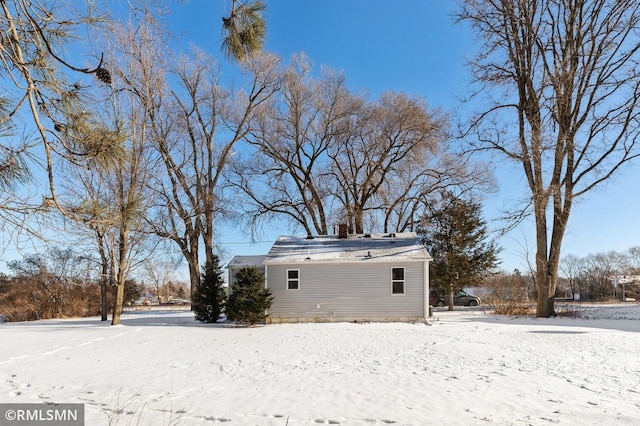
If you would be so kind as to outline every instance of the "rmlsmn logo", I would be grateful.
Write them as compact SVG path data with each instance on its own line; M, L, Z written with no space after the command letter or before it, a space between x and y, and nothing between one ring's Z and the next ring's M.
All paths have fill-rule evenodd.
M0 426L84 426L84 404L0 404Z

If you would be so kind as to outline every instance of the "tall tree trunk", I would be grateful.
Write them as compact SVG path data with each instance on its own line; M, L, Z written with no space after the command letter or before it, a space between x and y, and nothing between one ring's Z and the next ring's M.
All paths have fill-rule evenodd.
M210 211L206 213L205 212L204 217L206 221L206 227L203 227L202 236L205 252L205 264L210 264L208 263L214 262L215 255L214 250L214 240L213 211Z
M552 292L553 285L551 277L546 268L536 275L538 275L538 292L536 316L546 318L555 316L555 311L554 300Z
M190 280L190 296L192 301L198 289L200 284L200 270L199 265L198 244L198 240L197 236L196 236L189 239L189 243L190 247L183 249L183 253L188 264Z
M537 295L537 303L536 316L541 317L550 317L555 315L553 299L555 288L552 289L552 284L549 267L548 252L547 223L546 210L547 200L547 196L538 196L534 202L534 212L536 227L536 273Z
M117 282L116 287L116 291L114 304L111 325L119 325L123 308L124 290L124 282Z
M449 285L448 298L448 311L453 311L454 309L454 293L455 291L453 282L452 281Z
M109 272L109 264L106 246L105 248L104 234L96 229L96 233L101 261L100 286L101 298L101 321L107 321L108 317L108 294Z
M355 234L363 234L364 232L364 215L363 211L361 207L358 207L354 209L354 215L353 219L354 229Z
M126 271L126 257L128 250L128 243L129 233L127 227L121 229L119 237L118 259L118 263L116 279L116 292L111 326L112 325L119 325L121 316L123 309L124 295L124 291L126 276L125 269Z
M548 240L546 210L541 206L536 206L535 211L537 243L536 265L537 269L537 285L538 295L536 316L541 317L548 317L555 316L554 298L557 287L562 243L566 228L573 200L572 186L566 183L563 197L560 191L554 191L553 196L553 215L551 236Z
M188 259L188 263L190 280L190 296L193 301L194 296L198 289L200 284L200 274L199 270L198 259Z
M103 276L100 281L101 303L101 321L108 321L108 292L107 277Z

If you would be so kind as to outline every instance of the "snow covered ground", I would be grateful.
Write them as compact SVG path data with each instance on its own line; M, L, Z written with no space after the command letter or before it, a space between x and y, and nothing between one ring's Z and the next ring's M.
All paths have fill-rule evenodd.
M85 403L86 425L298 425L321 424L360 425L468 425L485 424L508 425L640 425L640 305L581 306L587 319L557 318L545 319L501 317L481 310L435 311L431 324L377 323L296 324L246 328L195 323L189 311L153 311L124 314L122 326L111 327L93 318L0 324L0 402L76 402Z

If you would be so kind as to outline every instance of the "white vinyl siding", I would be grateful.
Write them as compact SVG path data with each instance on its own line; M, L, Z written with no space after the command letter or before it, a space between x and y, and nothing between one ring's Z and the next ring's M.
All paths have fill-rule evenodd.
M286 271L287 275L286 286L287 290L299 290L300 288L300 270L298 269L289 269Z
M277 283L287 283L292 265L267 264L268 284L274 298L269 314L273 321L291 320L295 321L330 320L402 320L424 318L425 276L425 261L417 262L371 263L342 263L338 264L318 263L300 265L298 278L304 277L304 282L297 291L287 291L288 284L275 285ZM390 268L403 268L403 283L404 297L392 294L390 287Z
M395 268L395 267L391 269L391 285L392 291L390 292L394 295L405 295L405 279L404 268Z

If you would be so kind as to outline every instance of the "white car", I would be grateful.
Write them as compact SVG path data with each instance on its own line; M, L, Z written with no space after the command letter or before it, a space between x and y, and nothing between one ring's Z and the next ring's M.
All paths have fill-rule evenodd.
M172 305L190 305L191 303L191 301L189 299L173 298L167 302L167 304Z

